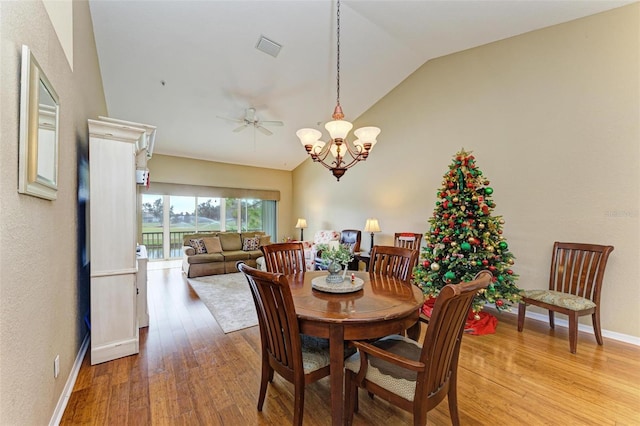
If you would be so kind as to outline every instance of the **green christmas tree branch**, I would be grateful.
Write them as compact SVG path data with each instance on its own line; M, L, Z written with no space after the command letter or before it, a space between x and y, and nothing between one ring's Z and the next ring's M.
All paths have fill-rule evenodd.
M490 182L476 165L474 156L462 149L455 155L447 173L443 177L442 186L437 193L438 200L432 216L429 220L430 230L425 234L426 244L422 250L419 264L414 270L414 280L427 296L435 297L446 284L472 280L479 271L487 269L494 274L493 282L474 299L473 306L474 313L480 311L486 303L494 304L498 310L506 310L519 301L520 289L514 284L518 277L511 268L515 258L502 234L503 217L491 215L496 204L492 201L493 188L489 187Z

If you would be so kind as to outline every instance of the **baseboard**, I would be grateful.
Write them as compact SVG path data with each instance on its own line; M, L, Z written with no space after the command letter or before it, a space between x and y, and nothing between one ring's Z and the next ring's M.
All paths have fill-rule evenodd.
M602 329L602 336L615 340L631 344L636 346L640 346L640 337L633 336ZM526 318L528 318L548 323L549 319L548 314L541 314L527 311ZM561 314L557 314L554 323L556 327L558 326L568 328L568 321L557 317ZM579 323L578 326L579 331L590 333L593 333L593 326ZM517 307L514 307L515 311L505 312L506 313L517 316Z
M72 392L85 355L88 349L90 340L90 333L87 332L77 355L62 393L59 399L49 424L51 426L57 426L60 422Z

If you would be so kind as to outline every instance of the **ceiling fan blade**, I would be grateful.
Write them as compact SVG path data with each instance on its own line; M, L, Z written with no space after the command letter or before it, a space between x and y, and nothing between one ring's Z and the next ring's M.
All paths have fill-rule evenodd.
M260 120L259 125L280 126L282 126L285 124L281 121L261 121Z
M234 129L233 132L237 132L236 133L241 131L247 127L249 125L246 123Z
M272 135L273 133L267 129L261 126L262 125L259 125L255 126L255 128L262 133L268 136Z
M220 116L216 116L216 118L222 119L230 122L241 123L245 121L242 119L236 119Z

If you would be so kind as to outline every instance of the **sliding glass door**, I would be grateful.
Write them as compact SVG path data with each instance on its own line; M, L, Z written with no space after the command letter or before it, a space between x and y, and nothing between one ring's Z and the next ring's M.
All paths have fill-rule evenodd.
M199 232L229 231L234 232L263 231L269 235L276 235L276 201L255 199L222 198L142 194L142 204L143 244L147 246L150 259L173 259L182 257L183 235Z

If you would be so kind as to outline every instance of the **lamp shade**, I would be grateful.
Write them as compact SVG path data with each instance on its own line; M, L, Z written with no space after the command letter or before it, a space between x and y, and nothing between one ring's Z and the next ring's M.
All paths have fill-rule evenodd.
M366 220L365 228L364 231L373 233L376 232L380 232L381 230L377 219L373 218L370 218Z
M296 134L300 140L302 145L314 145L321 138L322 134L319 130L308 128L304 128L297 131Z
M375 142L377 137L381 131L378 127L363 127L354 131L354 135L360 140L364 143L370 142L371 143Z
M332 139L340 138L341 139L345 139L347 135L353 126L349 121L341 120L334 120L326 123L325 126L326 129L329 133Z
M298 218L297 223L295 227L295 228L299 228L303 229L307 227L306 219L302 218Z

